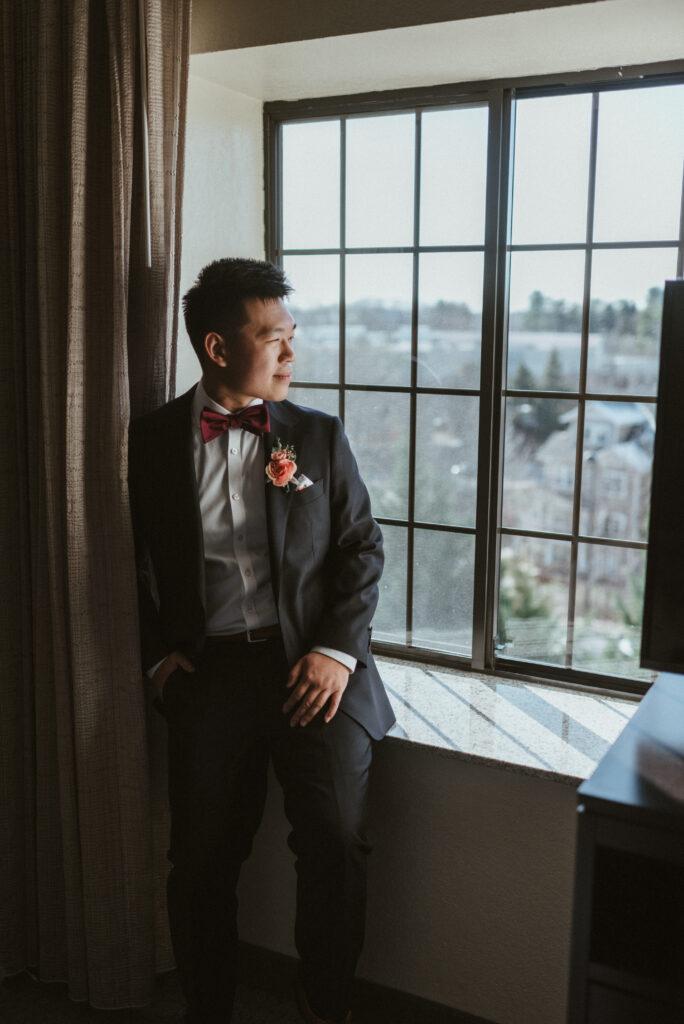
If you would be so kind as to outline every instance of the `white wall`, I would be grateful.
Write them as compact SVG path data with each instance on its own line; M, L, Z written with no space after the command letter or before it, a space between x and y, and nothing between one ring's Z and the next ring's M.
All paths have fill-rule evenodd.
M191 287L200 269L214 259L229 256L248 256L264 258L264 222L262 108L260 101L191 74L189 83L186 151L181 279L181 295ZM198 364L182 324L179 333L177 386L176 393L180 393L198 378Z

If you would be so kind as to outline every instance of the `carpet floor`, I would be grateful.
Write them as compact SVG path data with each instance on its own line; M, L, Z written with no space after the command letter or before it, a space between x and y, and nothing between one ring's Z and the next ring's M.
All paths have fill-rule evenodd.
M179 1024L184 1006L176 971L157 976L153 1001L142 1009L96 1010L88 1004L74 1002L69 998L66 984L38 982L28 971L0 980L0 1021L4 1024ZM238 986L232 1024L302 1024L294 995L296 963L293 959L275 954L266 954L255 947L243 947L240 959L240 973L243 983ZM489 1023L438 1005L358 980L352 1010L353 1024L487 1024Z
M181 1019L183 1003L175 973L158 976L153 1002L147 1007L136 1010L97 1010L85 1003L76 1003L69 999L66 985L62 984L37 982L26 972L6 980L0 991L0 1020L5 1024L174 1024ZM232 1024L302 1024L292 993L277 986L264 989L241 985L238 989ZM360 1024L364 1018L358 1018Z

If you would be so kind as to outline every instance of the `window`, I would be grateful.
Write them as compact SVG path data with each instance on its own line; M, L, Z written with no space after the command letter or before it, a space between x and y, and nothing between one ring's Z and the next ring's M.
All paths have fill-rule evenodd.
M521 671L613 685L617 675L628 689L651 678L638 664L663 281L681 272L684 253L682 201L684 86L682 77L650 82L502 89L417 92L409 108L405 95L267 105L269 256L283 264L296 289L291 301L298 324L295 401L341 415L385 534L387 563L373 632L385 652L502 671Z

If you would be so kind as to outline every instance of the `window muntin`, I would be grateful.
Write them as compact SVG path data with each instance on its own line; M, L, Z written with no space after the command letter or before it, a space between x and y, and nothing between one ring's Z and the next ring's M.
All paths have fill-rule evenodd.
M598 239L594 227L610 143L631 94L663 92L670 110L680 109L684 86L621 90L624 108L605 90L514 98L510 122L513 146L508 245L497 249L489 205L490 228L485 231L485 181L491 177L484 132L468 148L468 168L458 165L458 140L488 120L486 104L462 103L443 110L363 117L339 116L342 241L338 250L339 308L338 392L321 392L322 377L302 378L293 396L306 405L306 395L335 394L369 484L386 538L387 560L374 636L434 658L444 653L465 658L485 639L485 667L555 666L566 673L649 678L636 667L639 628L620 596L627 586L637 593L644 556L646 516L640 506L648 492L650 453L645 435L618 442L640 445L640 480L626 483L632 512L596 508L599 473L611 481L606 450L614 437L615 418L593 416L601 404L647 407L653 420L660 316L658 290L683 260L679 235L649 236L634 230L611 242ZM382 123L400 129L398 187L411 214L386 230L377 228L389 208L384 195L372 231L354 227L355 246L344 233L349 212L359 205L346 194L360 172L349 169L347 138L368 138L373 120L373 152L383 153ZM487 418L481 399L498 373L487 352L491 344L507 356L503 370L501 506L496 506L497 467L479 452L467 464L453 458L472 404ZM478 546L487 530L484 512L499 519L497 585L473 588ZM386 408L394 447L382 472L373 466L375 439L358 440L365 411ZM507 272L506 345L496 341L499 328L490 312L483 326L482 294L494 296L493 271ZM460 425L447 415L448 430L441 430L428 398L465 400ZM531 458L513 460L514 417L533 439ZM292 261L323 259L323 253L289 254L285 235L271 253L296 272ZM630 352L610 353L610 332L625 347L626 325L640 324ZM682 145L668 140L667 150L679 163L681 197ZM495 434L469 433L494 451L499 444ZM496 203L506 212L506 173L502 174ZM366 167L362 175L377 193L379 174ZM599 571L601 598L585 597ZM613 289L619 269L632 266L621 288ZM433 603L437 577L444 590L438 608ZM489 636L486 624L499 618L498 637ZM468 487L451 495L452 476ZM455 185L468 180L468 200ZM415 129L412 142L405 127L410 119ZM430 436L437 436L436 455L430 447ZM467 503L470 515L453 511ZM444 458L449 474L437 471Z

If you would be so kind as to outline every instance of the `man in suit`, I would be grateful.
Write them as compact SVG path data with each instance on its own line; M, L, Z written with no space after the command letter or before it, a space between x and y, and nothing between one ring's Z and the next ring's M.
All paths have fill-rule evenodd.
M230 1020L235 984L236 884L263 811L269 758L282 785L297 873L295 938L301 962L297 993L302 1017L311 1024L349 1021L350 989L364 931L366 858L365 809L372 740L381 738L395 721L370 651L370 627L383 563L381 535L339 419L286 402L294 361L294 322L283 301L291 289L281 270L268 262L226 258L206 266L184 299L185 324L202 369L202 380L188 392L130 425L129 481L138 570L143 669L153 678L157 706L168 721L171 830L168 906L174 953L192 1024L222 1024Z

